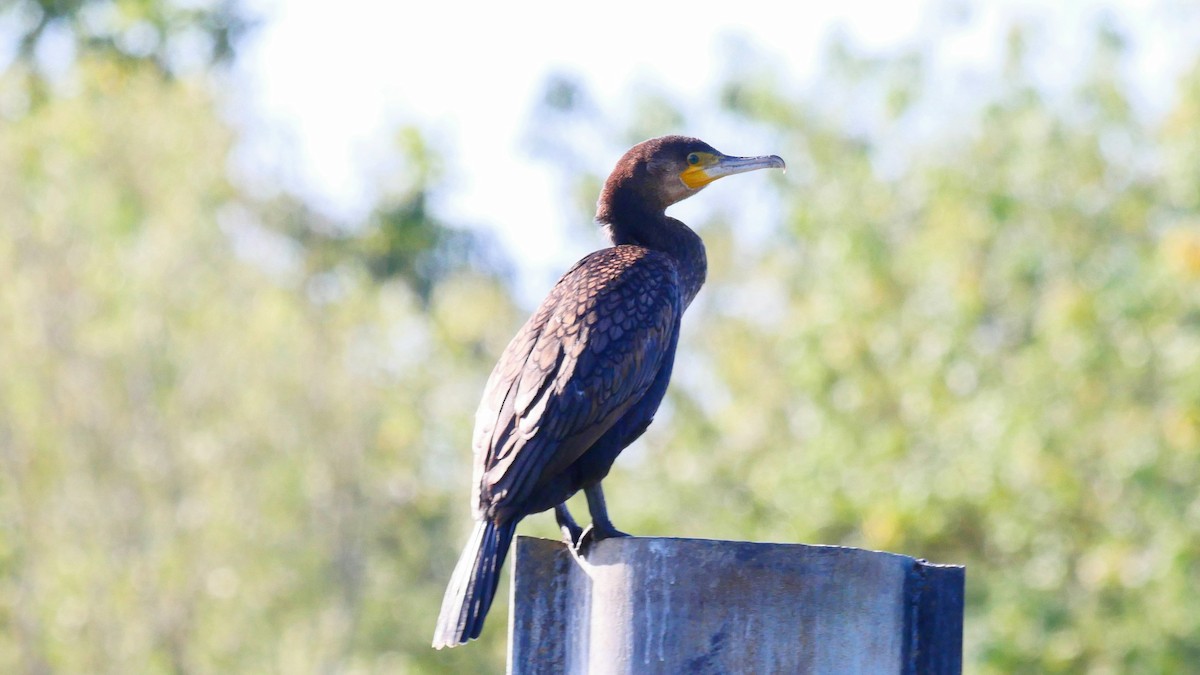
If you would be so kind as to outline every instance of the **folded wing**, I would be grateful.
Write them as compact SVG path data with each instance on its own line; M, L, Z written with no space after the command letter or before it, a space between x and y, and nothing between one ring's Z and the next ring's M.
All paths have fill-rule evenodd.
M490 377L476 420L474 447L476 451L474 505L478 513L489 516L520 511L522 503L546 481L564 471L641 399L653 382L673 342L682 308L675 264L665 255L632 246L620 246L592 253L567 272L507 348Z

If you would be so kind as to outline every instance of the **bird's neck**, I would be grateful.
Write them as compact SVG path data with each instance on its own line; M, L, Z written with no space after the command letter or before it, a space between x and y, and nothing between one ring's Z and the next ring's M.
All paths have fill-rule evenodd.
M677 263L685 309L689 305L705 281L707 269L706 251L701 238L685 224L660 212L656 213L624 211L619 213L609 213L607 219L600 218L608 237L614 246L626 244L639 246L671 255Z

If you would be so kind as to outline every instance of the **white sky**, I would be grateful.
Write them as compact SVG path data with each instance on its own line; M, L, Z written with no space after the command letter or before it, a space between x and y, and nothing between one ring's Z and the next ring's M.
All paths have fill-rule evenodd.
M492 227L510 249L519 236L527 242L517 266L527 282L543 288L570 262L599 243L567 241L579 229L565 222L557 179L521 147L531 111L547 75L561 71L580 77L603 110L619 115L633 83L656 82L685 101L702 102L723 71L718 45L730 36L741 37L775 60L799 87L812 77L831 30L840 30L858 47L881 52L919 44L931 25L945 25L948 7L975 5L933 0L893 1L850 0L837 3L716 2L484 3L383 3L367 1L262 0L266 23L241 53L234 120L248 131L241 161L282 172L288 184L328 212L351 219L361 216L372 201L373 172L390 153L391 131L412 123L428 133L435 148L447 150L450 183L437 205L451 221ZM1101 4L1063 1L1048 9L1035 1L1005 0L973 9L969 20L936 46L937 59L955 72L994 68L1012 18L1035 16L1050 23L1064 58L1047 64L1047 77L1062 76L1079 44L1090 39ZM1152 2L1116 2L1119 24L1148 39L1135 40L1135 79L1159 82L1164 92L1181 65L1171 57L1195 51L1188 39L1200 39L1196 12L1170 1ZM682 129L736 155L775 152L772 148L738 147L734 139L711 137L702 129Z

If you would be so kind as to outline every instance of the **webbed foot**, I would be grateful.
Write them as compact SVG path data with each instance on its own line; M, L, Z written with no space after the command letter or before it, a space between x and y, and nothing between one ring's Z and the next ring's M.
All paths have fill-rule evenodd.
M584 533L584 529L575 521L567 509L565 503L555 507L555 516L565 543L574 550L576 550Z
M581 534L573 548L577 555L584 557L591 546L604 539L627 537L633 536L629 534L616 529L611 522L600 523L595 522L587 528Z

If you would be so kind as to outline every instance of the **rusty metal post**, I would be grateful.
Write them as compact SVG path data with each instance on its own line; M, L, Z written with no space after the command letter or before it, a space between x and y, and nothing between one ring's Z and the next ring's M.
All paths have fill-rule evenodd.
M591 548L585 559L576 558L561 542L520 536L514 555L508 671L518 675L549 673L883 673L960 674L961 670L964 568L938 565L897 554L839 547L665 538L630 538L603 540Z

